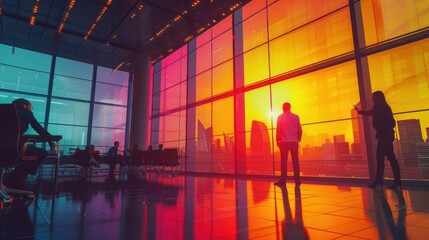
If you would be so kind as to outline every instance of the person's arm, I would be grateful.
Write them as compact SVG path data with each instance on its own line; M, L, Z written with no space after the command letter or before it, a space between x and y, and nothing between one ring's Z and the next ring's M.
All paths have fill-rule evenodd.
M34 130L40 135L52 135L45 129L44 129L34 116L33 112L29 111L27 113L27 118L29 123ZM48 144L50 148L50 152L55 152L55 144L52 142L48 142Z
M31 111L28 111L28 121L32 128L40 135L52 135L45 129L44 129L36 119Z
M356 106L355 104L354 108L358 113L359 114L368 116L372 116L374 113L374 109L368 110L364 111L366 110L359 110Z

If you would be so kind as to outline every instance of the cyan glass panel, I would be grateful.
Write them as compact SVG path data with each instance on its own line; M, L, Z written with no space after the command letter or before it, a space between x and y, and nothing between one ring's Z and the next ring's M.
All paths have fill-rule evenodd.
M99 146L97 149L102 153L107 153L108 149L113 146L113 145L115 141L119 141L120 144L119 149L120 153L124 149L125 135L125 130L123 129L119 129L99 128L95 127L91 129L93 130L92 131L90 144L94 144L95 146Z
M85 79L91 80L92 79L93 71L93 65L85 63L57 57L56 60L55 70L55 74Z
M129 80L129 72L119 71L118 70L113 72L113 69L102 67L98 66L100 67L97 67L97 82L101 82L113 84L123 86L128 86Z
M70 98L85 100L90 100L92 83L91 81L83 79L64 76L62 75L55 75L54 78L53 88L52 95L54 96Z
M0 63L6 64L29 69L38 70L44 72L49 72L51 67L52 57L51 55L44 54L31 51L6 45L0 44Z
M115 104L122 105L127 105L128 99L128 87L125 87L107 84L102 83L98 83L96 84L95 95L95 101L99 102Z
M17 67L9 65L5 65L0 63L0 88L5 89L19 91L34 93L43 94L47 94L49 81L49 72L44 72L32 70L24 68Z
M126 129L125 128L126 124L127 110L126 106L124 107L112 106L110 105L94 104L93 121L93 126L95 127L118 128Z
M49 123L77 125L86 126L88 125L89 103L73 101L64 100L60 99L52 99L51 103L49 119Z
M58 135L62 135L63 138L60 142L61 149L63 152L63 154L70 154L70 148L74 148L78 147L81 148L86 145L87 137L87 132L88 128L86 127L71 126L59 124L49 124L48 126L48 130L51 134Z

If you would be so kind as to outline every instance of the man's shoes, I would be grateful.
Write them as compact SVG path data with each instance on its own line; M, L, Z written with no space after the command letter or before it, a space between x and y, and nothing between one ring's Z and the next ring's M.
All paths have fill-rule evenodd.
M286 181L282 180L278 180L278 181L274 183L274 185L279 186L285 185L286 183Z

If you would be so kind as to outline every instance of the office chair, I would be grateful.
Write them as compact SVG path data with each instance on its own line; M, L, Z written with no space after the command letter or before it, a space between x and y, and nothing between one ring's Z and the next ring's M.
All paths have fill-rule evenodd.
M18 117L15 105L11 104L0 104L0 112L2 116L0 119L0 198L3 202L7 204L11 202L11 198L8 194L13 194L26 195L29 197L34 197L34 192L15 189L11 189L6 187L3 183L3 179L4 175L9 173L13 171L15 167L25 162L19 160L34 160L38 158L35 156L26 156L24 155L28 142L25 142L22 148L19 146L20 140L20 129Z

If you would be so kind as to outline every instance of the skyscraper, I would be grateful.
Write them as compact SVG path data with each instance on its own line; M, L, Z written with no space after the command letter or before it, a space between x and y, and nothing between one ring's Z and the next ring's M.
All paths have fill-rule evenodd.
M404 120L400 120L397 122L399 133L400 139L400 143L404 165L404 166L409 167L417 167L418 162L417 161L417 156L416 143L420 143L423 142L422 134L420 124L420 120L416 119L408 119Z

